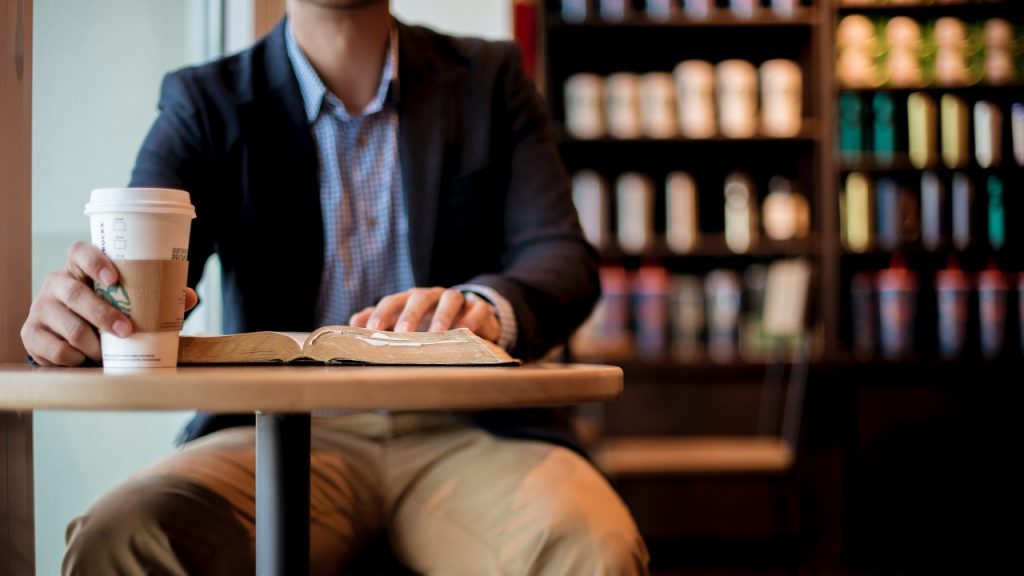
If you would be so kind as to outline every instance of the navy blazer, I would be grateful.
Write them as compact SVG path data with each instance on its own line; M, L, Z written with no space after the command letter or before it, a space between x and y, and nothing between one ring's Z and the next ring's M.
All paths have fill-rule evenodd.
M490 286L507 298L515 311L519 334L512 354L525 360L536 359L569 337L591 311L599 295L596 252L584 239L571 198L570 179L558 155L541 96L524 73L516 44L457 38L397 22L399 41L398 111L400 164L407 211L411 263L417 286L448 286L470 282ZM172 187L188 190L198 213L191 230L189 285L195 288L209 256L216 251L222 263L225 333L262 330L305 331L315 330L315 310L324 259L317 152L285 45L285 19L269 34L244 52L166 74L162 85L158 116L140 148L130 185ZM547 409L519 409L468 413L472 420L497 433L571 441L565 413ZM253 416L200 414L185 428L183 442L224 426L253 423Z

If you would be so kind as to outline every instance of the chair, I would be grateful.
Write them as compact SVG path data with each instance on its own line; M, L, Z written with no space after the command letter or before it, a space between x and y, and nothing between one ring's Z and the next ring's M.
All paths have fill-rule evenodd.
M590 447L595 463L617 487L630 482L641 485L632 494L639 494L637 505L647 507L666 502L666 498L684 498L681 492L686 489L685 479L699 479L715 487L739 478L769 481L780 494L772 507L788 543L799 544L799 513L799 490L795 466L802 416L809 355L808 333L805 320L810 283L810 266L802 260L776 260L769 266L765 294L764 329L769 342L763 380L761 386L756 432L750 435L620 436L597 437ZM785 562L794 568L797 560L788 557ZM672 506L668 504L661 513L671 514Z

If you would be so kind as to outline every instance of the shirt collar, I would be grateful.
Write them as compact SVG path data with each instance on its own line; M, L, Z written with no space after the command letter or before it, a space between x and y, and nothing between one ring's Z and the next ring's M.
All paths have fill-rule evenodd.
M313 123L318 117L325 100L331 101L346 118L350 113L336 96L330 93L298 44L289 23L285 28L287 53L298 81L306 115L308 122ZM381 111L387 103L397 98L398 78L398 40L397 27L393 24L390 30L389 43L379 86L374 98L361 114L368 115Z

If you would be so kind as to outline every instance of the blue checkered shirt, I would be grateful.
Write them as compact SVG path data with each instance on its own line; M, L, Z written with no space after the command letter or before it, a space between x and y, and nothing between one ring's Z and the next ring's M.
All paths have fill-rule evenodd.
M415 286L409 255L407 215L403 193L398 150L398 115L394 100L397 95L398 37L393 27L381 80L374 98L362 112L353 113L333 94L329 92L299 46L289 25L286 29L287 52L298 81L306 114L318 152L320 195L325 247L324 267L316 310L319 325L346 324L352 314L375 303L381 297ZM491 288L479 285L458 285L459 290L478 294L494 306L502 329L498 344L509 349L517 337L515 316L508 301Z

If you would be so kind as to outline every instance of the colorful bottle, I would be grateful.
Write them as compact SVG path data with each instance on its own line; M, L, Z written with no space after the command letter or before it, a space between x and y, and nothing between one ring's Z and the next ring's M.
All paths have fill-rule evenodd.
M951 256L946 268L937 272L935 280L936 288L938 320L938 348L941 356L948 359L959 357L963 352L966 338L971 284L967 276L960 268L955 258Z
M915 328L918 288L916 274L906 268L901 257L894 254L889 268L881 270L876 274L876 286L878 291L880 340L882 355L889 359L903 358L912 353L915 345Z

